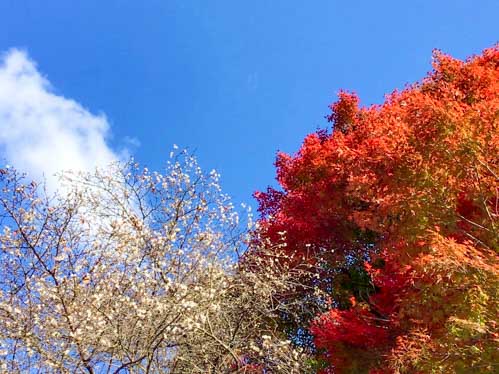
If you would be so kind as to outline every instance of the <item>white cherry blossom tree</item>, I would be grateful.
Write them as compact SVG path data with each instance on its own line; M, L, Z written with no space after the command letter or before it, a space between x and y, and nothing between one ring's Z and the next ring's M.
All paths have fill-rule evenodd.
M293 347L278 327L278 317L284 307L276 296L295 287L296 269L273 268L272 261L264 261L265 271L252 271L240 265L239 257L246 244L238 217L227 196L221 194L216 171L204 175L193 157L184 152L171 158L163 174L150 172L134 163L118 164L90 173L65 173L61 176L62 192L49 196L41 185L31 182L11 168L0 169L0 372L16 373L225 373L248 372L301 373L306 371L306 353Z

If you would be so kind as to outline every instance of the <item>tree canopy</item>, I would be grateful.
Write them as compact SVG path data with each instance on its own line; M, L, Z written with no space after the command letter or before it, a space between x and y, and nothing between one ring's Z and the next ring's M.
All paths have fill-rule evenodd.
M246 242L239 226L239 219L228 197L220 192L217 173L203 173L192 156L182 153L170 159L164 173L152 172L133 163L111 165L91 173L63 173L64 189L53 195L12 168L0 169L0 341L0 371L12 373L199 373L246 372L255 367L279 373L301 372L305 362L302 352L295 348L274 322L283 307L273 294L294 288L295 272L286 270L285 266L270 267L263 276L238 266L237 257Z
M286 242L287 261L313 263L318 280L314 285L321 288L328 296L317 301L321 311L318 317L298 322L312 334L317 355L323 363L324 372L345 373L453 372L472 373L496 372L499 360L497 323L499 274L498 250L499 180L499 48L495 46L465 61L457 60L438 51L434 53L433 70L421 81L387 95L383 104L360 108L358 98L354 93L340 92L338 101L331 105L332 131L322 130L307 136L296 155L279 153L276 162L279 190L271 189L256 194L262 216L259 236L273 243ZM296 297L309 298L305 293Z

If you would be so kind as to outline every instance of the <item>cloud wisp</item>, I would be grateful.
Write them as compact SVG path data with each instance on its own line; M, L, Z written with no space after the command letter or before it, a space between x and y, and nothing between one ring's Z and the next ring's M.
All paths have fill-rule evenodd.
M50 83L38 70L36 65L24 51L13 49L4 54L0 59L0 157L20 170L28 173L29 177L36 180L46 177L48 190L55 191L59 183L53 175L64 170L87 171L103 166L120 159L121 152L114 151L107 142L110 126L105 116L93 114L76 101L55 94Z

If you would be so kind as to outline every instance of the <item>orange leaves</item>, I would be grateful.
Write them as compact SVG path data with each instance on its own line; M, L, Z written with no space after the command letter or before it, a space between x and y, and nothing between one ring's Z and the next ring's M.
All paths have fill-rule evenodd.
M429 251L419 257L416 263L427 272L439 270L446 273L450 277L453 271L464 271L468 268L493 274L499 272L499 260L496 253L492 251L475 247L472 242L468 241L461 244L450 238L444 237L434 232L430 238ZM432 276L430 272L429 276Z
M499 46L495 46L463 62L438 52L434 53L433 71L420 82L388 95L382 105L360 108L358 96L342 91L328 118L334 127L330 136L325 132L308 135L298 153L292 156L280 154L276 163L279 182L284 190L277 199L275 193L261 194L258 198L264 217L263 238L277 238L276 232L286 229L287 252L321 257L333 276L332 284L345 268L356 266L358 259L369 259L365 270L370 277L371 287L367 293L365 285L351 279L345 290L332 289L333 305L338 305L347 310L333 309L320 317L311 327L318 346L327 349L327 358L338 371L352 366L362 350L364 366L377 370L384 361L393 363L384 366L417 372L442 359L441 352L450 352L466 362L473 354L459 356L459 351L465 351L471 343L464 340L456 349L450 321L465 321L460 326L474 326L477 322L487 332L477 338L485 353L491 345L490 335L497 333L490 311L498 308L499 267L498 263L499 235ZM345 303L345 292L350 292L355 302ZM410 359L403 361L401 354L409 355Z
M394 358L390 363L390 367L395 372L399 372L404 369L406 370L409 368L414 369L414 366L420 361L425 359L425 355L431 348L431 337L426 329L419 329L410 330L407 334L397 337L395 347L390 351L390 356Z

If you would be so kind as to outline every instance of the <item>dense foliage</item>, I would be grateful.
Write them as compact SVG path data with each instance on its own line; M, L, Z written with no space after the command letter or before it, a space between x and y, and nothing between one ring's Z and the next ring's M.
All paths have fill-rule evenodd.
M257 195L261 213L259 240L285 244L286 262L313 264L316 277L312 285L322 291L320 295L306 291L290 296L315 305L316 318L309 313L302 318L283 322L292 335L305 330L312 334L317 364L326 373L397 373L401 372L478 373L497 372L499 333L497 324L499 273L498 249L499 181L499 50L496 46L464 62L435 51L432 72L420 82L388 95L383 104L360 108L357 95L343 92L331 107L332 132L320 131L306 137L300 150L293 156L281 153L277 156L277 179L283 190L270 189ZM307 339L298 339L300 345Z

